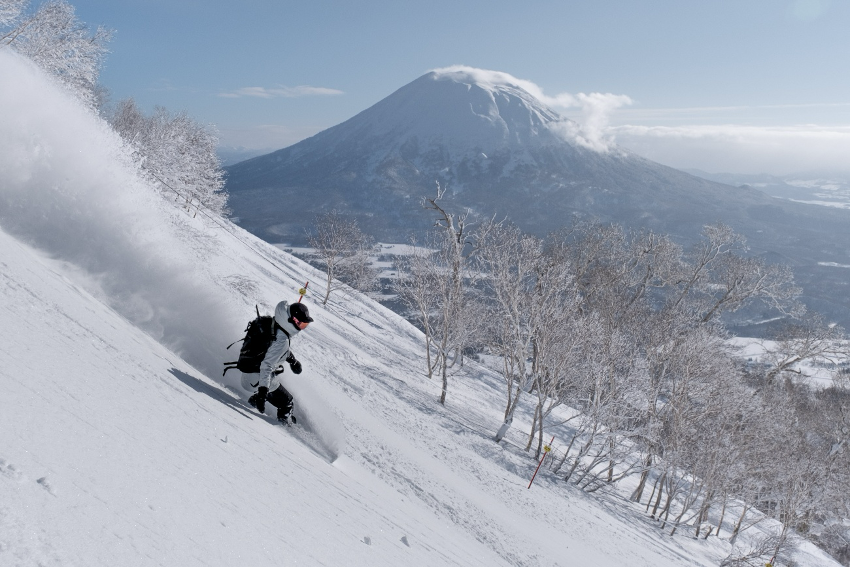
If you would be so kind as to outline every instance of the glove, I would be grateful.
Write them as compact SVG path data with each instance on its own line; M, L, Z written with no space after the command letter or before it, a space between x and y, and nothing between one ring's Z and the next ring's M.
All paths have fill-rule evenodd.
M268 388L260 386L258 390L256 402L256 408L260 413L264 413L265 409L265 404L268 392Z
M298 362L290 352L288 357L286 358L286 362L289 363L290 368L294 374L300 374L302 371L302 367L299 361Z

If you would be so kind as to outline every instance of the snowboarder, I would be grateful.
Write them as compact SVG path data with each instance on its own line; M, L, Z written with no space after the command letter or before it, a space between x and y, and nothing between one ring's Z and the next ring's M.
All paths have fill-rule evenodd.
M298 301L290 305L287 301L282 301L276 306L274 318L275 337L269 346L260 367L260 373L242 373L242 386L249 391L257 390L249 399L249 403L262 413L265 411L265 405L267 401L277 408L277 419L286 424L290 418L294 424L296 418L290 414L293 407L293 396L281 385L278 375L281 371L279 367L281 360L286 361L294 374L302 373L302 366L290 350L291 339L306 328L313 321L306 306Z

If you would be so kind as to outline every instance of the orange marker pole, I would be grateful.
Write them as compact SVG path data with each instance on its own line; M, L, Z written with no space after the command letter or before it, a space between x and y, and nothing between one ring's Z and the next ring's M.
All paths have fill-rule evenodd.
M305 287L300 288L299 291L300 296L298 302L300 303L304 295L306 294L308 285L309 285L309 281L307 281L304 286Z
M550 441L549 445L544 446L544 453L540 460L527 488L530 489L531 486L536 476L538 471L544 460L546 456L551 449L551 445L554 440L554 434Z

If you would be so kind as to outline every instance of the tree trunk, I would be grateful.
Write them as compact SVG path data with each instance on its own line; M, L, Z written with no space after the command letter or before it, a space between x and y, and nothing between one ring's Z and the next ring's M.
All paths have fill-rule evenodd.
M527 443L525 449L526 453L530 448L533 442L537 427L538 418L541 412L541 407L539 403L535 409L535 412L533 417L531 431L530 431Z
M514 414L515 413L516 405L509 404L508 408L506 410L505 420L499 429L495 437L495 442L500 443L507 433L512 423Z
M574 461L569 471L565 477L565 479L564 477L565 482L569 482L577 467L579 463L579 460L581 456L581 454L580 454L574 458Z
M447 377L447 365L444 358L444 362L442 364L442 389L440 399L439 401L441 405L445 405L445 400L446 400L448 384Z
M661 476L657 476L650 496L647 502L645 512L649 512L649 509L652 503L652 500L655 494L656 489L657 489L660 477Z
M641 477L638 486L631 496L631 500L639 503L642 497L642 494L650 471L650 467L652 462L652 455L653 454L649 453L646 458L645 467L644 471L641 473ZM651 501L652 497L648 500Z
M572 438L562 458L555 469L554 468L553 473L557 473L561 468L565 462L568 456L572 446L578 435L578 433L575 433Z
M747 504L744 504L741 515L734 527L732 533L730 540L730 544L734 545L735 542L739 534L740 529L743 522L746 514L749 508Z
M719 534L725 514L728 496L725 492L723 498L723 504L720 516L717 527L715 532L715 536L719 537L721 535Z
M329 299L331 292L333 275L333 270L329 267L328 269L326 287L326 292L324 297L322 301L322 305L326 305Z
M541 452L543 449L543 438L544 434L543 429L543 420L544 418L542 408L541 410L541 414L539 419L538 438L537 451L536 449L535 459L539 459Z
M701 529L701 524L707 519L708 515L714 496L714 492L710 491L706 496L703 501L703 503L697 515L696 522L696 529L695 538L699 538L699 534Z
M774 565L776 559L779 553L787 538L788 527L787 523L782 523L782 529L772 556L769 562L770 565Z
M582 482L592 471L595 468L605 460L602 456L602 449L600 449L599 453L595 456L591 462L583 471L579 479L575 481L575 485L579 486Z
M674 525L671 531L670 536L676 535L675 534L681 521L690 507L688 505L691 495L689 495L685 500L682 506L682 510L679 515L675 518L673 523Z
M657 498L652 511L651 518L656 519L656 515L662 496L664 487L664 483L666 478L666 472L664 472L657 481L659 485Z
M663 523L662 521L661 529L664 529L668 521L671 508L672 500L674 494L668 487L668 494L667 499L665 503L664 509L662 511L664 518ZM659 519L661 516L659 514Z
M510 427L511 423L511 420L506 420L501 426L497 432L496 437L495 435L494 441L497 443L501 442Z

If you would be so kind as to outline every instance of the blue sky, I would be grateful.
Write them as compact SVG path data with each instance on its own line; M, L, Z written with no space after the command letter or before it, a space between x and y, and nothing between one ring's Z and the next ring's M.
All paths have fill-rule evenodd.
M720 171L782 173L809 169L850 170L845 156L850 156L850 2L833 0L714 1L710 2L662 1L422 1L146 0L71 0L81 21L117 30L101 79L116 100L132 96L147 110L158 104L218 126L224 146L269 150L284 147L353 116L429 70L458 64L504 72L536 84L546 94L608 93L627 96L631 104L607 109L606 125L617 142L652 159L678 167ZM561 113L581 121L581 109L559 108Z

